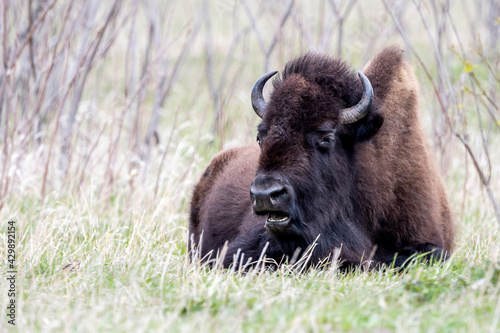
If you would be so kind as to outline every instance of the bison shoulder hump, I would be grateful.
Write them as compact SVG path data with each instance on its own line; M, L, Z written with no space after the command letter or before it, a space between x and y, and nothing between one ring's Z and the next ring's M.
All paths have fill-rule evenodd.
M380 53L371 61L365 66L364 71L369 78L375 91L376 97L383 100L392 96L398 91L414 91L418 86L412 67L404 61L404 51L394 45L385 49Z

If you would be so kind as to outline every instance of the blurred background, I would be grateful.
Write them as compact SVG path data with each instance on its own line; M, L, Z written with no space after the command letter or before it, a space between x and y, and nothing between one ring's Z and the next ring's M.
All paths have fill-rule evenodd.
M254 82L268 70L281 70L288 61L308 51L320 52L345 59L356 70L361 69L378 52L388 45L399 45L414 68L421 86L421 107L426 133L444 177L460 230L479 232L481 237L494 237L500 221L500 175L498 165L500 161L499 60L500 3L496 0L468 1L383 0L379 1L333 0L296 1L202 0L165 1L157 0L67 1L47 0L31 1L5 0L0 6L0 214L6 219L34 207L37 213L58 202L68 206L92 199L101 213L111 208L123 214L129 210L150 209L175 225L186 227L188 206L192 189L213 154L224 148L254 142L258 120L251 107L250 92Z
M364 331L497 331L500 320L499 286L500 160L500 48L499 44L500 8L499 0L383 0L371 1L349 0L3 0L0 5L0 258L7 258L7 221L16 221L18 331L180 331L222 331L232 331ZM281 70L288 61L310 50L345 59L355 71L362 69L373 56L391 44L404 49L407 61L414 67L420 88L420 107L426 136L446 184L457 227L455 252L445 265L425 268L419 267L403 276L398 273L338 275L333 270L313 271L297 277L286 270L241 276L222 271L211 271L188 260L188 213L193 187L214 154L225 148L255 142L258 119L251 107L250 92L255 81L269 70ZM0 303L7 304L7 292L0 292Z

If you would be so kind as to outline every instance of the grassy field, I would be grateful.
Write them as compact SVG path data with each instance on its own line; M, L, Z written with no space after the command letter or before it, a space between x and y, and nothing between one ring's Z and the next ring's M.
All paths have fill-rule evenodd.
M500 332L500 212L495 211L500 195L499 37L500 8L496 0L472 1L341 1L139 1L24 1L6 0L0 6L0 60L0 269L1 331L24 332L237 332L241 331L340 332ZM187 249L189 204L192 189L212 156L221 149L254 141L258 119L250 105L250 91L255 80L268 70L280 69L292 58L310 50L341 56L357 70L381 49L395 43L404 48L421 84L421 104L424 126L446 184L457 227L455 252L444 265L428 267L416 263L405 272L355 272L343 275L333 269L300 271L284 266L277 271L252 271L246 274L203 267L189 261ZM15 226L15 263L9 260L9 226ZM9 296L11 263L15 265L15 297ZM15 326L9 324L7 305L15 299Z

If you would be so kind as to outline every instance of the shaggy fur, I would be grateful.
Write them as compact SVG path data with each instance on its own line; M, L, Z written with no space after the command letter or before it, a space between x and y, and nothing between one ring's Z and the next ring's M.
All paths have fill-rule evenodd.
M375 98L368 115L357 123L349 125L339 125L339 110L356 104L362 96L362 85L356 74L344 62L316 54L307 54L287 64L280 78L276 79L266 112L257 132L262 146L253 145L223 151L214 157L195 188L191 208L189 232L193 235L189 248L200 247L201 255L216 254L227 243L225 266L229 266L238 251L256 260L267 243L266 256L280 262L286 257L290 258L298 248L304 250L319 236L311 261L316 262L331 255L335 248L341 248L340 257L346 265L357 265L370 257L372 264L395 264L400 267L411 256L417 253L430 252L430 256L446 258L453 248L453 226L445 190L424 138L419 117L417 82L410 66L404 62L402 52L396 48L388 48L375 57L363 71L372 83ZM281 178L294 189L289 210L293 219L292 226L282 233L273 233L265 229L266 216L258 216L253 212L249 191L255 176L269 176ZM330 148L319 147L318 143L326 134L334 138Z

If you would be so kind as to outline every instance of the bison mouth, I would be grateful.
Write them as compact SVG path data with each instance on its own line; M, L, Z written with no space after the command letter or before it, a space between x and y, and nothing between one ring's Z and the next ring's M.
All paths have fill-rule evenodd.
M266 221L266 226L269 230L274 232L283 230L290 224L290 220L291 220L289 215L283 212L270 212L268 217Z

